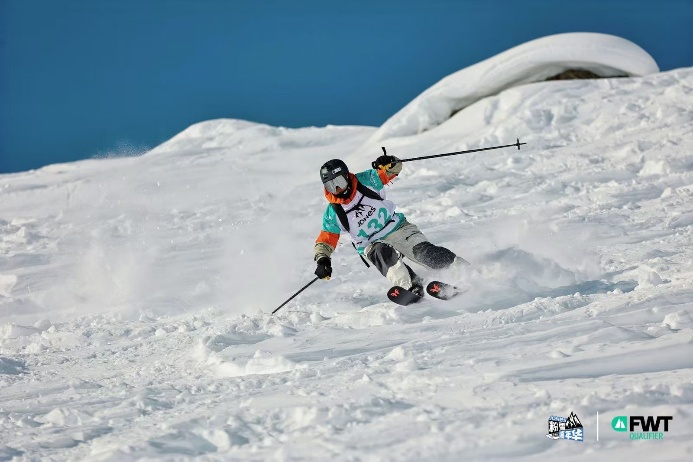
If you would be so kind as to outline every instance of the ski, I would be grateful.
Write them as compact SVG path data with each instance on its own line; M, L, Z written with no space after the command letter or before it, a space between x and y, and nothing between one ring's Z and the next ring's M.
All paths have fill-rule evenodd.
M395 303L401 305L405 306L420 301L422 297L413 292L410 291L399 286L394 286L389 289L387 295L390 300Z
M446 283L438 281L431 281L426 287L426 293L431 296L438 299L444 300L448 300L464 292L464 290Z

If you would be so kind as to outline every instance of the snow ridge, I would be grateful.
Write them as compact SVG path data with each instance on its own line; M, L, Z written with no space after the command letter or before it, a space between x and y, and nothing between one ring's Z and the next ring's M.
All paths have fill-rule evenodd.
M417 134L441 124L456 112L486 97L495 95L506 89L532 82L538 82L569 69L580 69L590 71L602 77L625 75L630 76L641 76L660 72L657 64L647 52L632 42L612 35L593 33L564 33L540 38L523 44L445 77L418 96L384 123L371 137L366 145L370 146L385 139Z

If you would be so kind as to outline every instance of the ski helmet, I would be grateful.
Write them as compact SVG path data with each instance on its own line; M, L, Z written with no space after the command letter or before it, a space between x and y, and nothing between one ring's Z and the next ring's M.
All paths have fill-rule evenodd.
M337 159L333 159L323 164L320 170L320 174L322 182L326 190L332 194L336 194L338 188L341 189L348 188L349 184L349 171L347 165L341 160Z

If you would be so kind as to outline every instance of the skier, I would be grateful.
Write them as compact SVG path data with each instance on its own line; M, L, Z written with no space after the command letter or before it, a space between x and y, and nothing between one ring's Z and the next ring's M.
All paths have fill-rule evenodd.
M356 174L350 173L347 166L342 160L334 159L325 163L320 170L325 196L330 203L323 216L322 228L314 248L314 261L318 264L314 274L320 279L329 279L332 273L331 256L337 245L341 232L348 232L359 254L364 255L393 285L408 289L419 296L423 295L422 279L402 260L402 256L431 269L438 270L448 268L452 265L468 265L469 263L446 248L430 243L416 225L408 222L402 213L395 213L395 203L385 199L384 185L389 183L402 171L402 162L394 156L382 155L372 162L373 168Z

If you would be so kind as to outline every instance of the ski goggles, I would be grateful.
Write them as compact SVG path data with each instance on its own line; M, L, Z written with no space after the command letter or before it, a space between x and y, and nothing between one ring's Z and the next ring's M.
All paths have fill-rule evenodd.
M324 186L327 191L335 195L339 189L343 190L347 188L348 182L347 177L340 175L324 183Z

